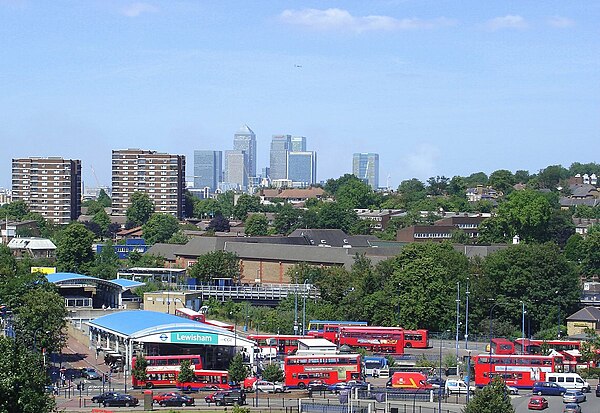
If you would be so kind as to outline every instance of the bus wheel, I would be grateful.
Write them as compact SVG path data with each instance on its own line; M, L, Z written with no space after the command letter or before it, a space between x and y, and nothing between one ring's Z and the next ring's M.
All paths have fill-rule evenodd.
M153 387L153 383L149 382L146 383L146 388L148 389L152 389Z
M298 387L301 389L305 389L306 387L305 383L301 382L299 384L298 382Z
M191 392L192 390L191 386L189 384L186 389L188 391L186 392Z
M542 395L542 391L538 391L537 393L540 397Z
M412 347L412 343L408 342L406 344L405 342L405 346L406 348L410 348Z
M182 402L181 407L185 407L188 405L184 402Z

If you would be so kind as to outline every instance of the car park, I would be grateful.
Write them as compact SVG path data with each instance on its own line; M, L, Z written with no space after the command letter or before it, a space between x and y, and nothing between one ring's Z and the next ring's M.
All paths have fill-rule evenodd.
M558 395L562 396L567 390L563 387L555 383L549 382L543 382L535 382L532 389L532 392L537 395Z
M580 405L575 403L569 403L564 406L563 413L581 413L582 411Z
M194 398L184 395L180 394L176 394L169 397L163 398L158 404L163 407L170 406L183 407L190 406L194 406Z
M92 402L95 403L101 404L107 399L112 398L119 394L120 393L112 392L106 392L92 397Z
M586 396L583 392L576 390L568 390L564 393L563 398L563 402L566 403L576 403L585 402L586 400Z
M285 391L287 388L280 383L275 383L263 380L259 380L254 383L253 388L256 391L264 392L269 393L280 393Z
M130 395L126 394L117 394L110 398L105 399L102 403L104 407L124 407L137 406L139 403L138 399Z
M532 396L529 400L528 405L528 409L531 410L543 410L549 407L549 404L547 399L541 396Z

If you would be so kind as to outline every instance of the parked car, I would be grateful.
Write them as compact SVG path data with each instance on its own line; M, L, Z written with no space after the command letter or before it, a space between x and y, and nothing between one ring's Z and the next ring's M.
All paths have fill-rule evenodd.
M437 376L433 376L428 378L427 378L426 382L430 384L433 387L431 388L437 389L441 387L445 387L445 380Z
M253 391L254 387L253 388L254 384L258 381L258 378L253 376L252 376L244 379L244 380L241 387L245 390L248 391Z
M549 382L535 382L532 389L532 392L537 395L562 395L566 392L565 388L555 383Z
M568 390L564 393L563 398L563 402L566 403L576 403L585 402L586 400L586 396L583 392L576 390Z
M153 396L153 403L158 403L158 405L161 401L174 396L180 395L182 393L176 392L167 392L165 393L161 393Z
M563 413L581 413L582 411L580 405L575 403L569 403L564 406Z
M102 403L104 407L124 407L137 406L139 403L138 399L130 395L126 394L118 394L113 397L105 399Z
M215 403L216 398L220 393L224 393L229 391L223 390L222 391L218 391L210 394L205 397L206 404L207 403Z
M310 381L307 386L308 391L313 392L323 391L328 390L328 385L324 381L319 379L315 379Z
M214 402L217 406L239 404L237 405L242 405L246 403L246 393L242 390L233 390L229 391L225 391L215 393L213 398Z
M106 399L115 397L115 396L119 395L119 393L113 392L106 392L92 397L92 402L95 403L102 404Z
M518 388L514 387L515 386L506 385L507 390L508 394L513 395L517 395L519 391Z
M263 380L259 380L254 383L253 388L256 391L271 393L280 393L285 391L287 388L280 383L275 383Z
M468 391L471 394L475 394L476 386L468 386L463 380L448 379L445 384L445 390L448 395L457 394L467 394Z
M339 393L340 391L347 390L355 388L364 389L368 389L368 383L366 382L355 380L350 380L346 382L339 382L332 385L328 386L328 390L334 393Z
M101 379L101 375L93 368L82 368L81 371L81 375L84 379L91 380L99 380Z
M600 382L596 387L595 393L596 395L596 397L600 397Z
M194 406L194 398L185 395L178 394L162 399L158 404L163 407L168 406L175 406L179 407Z
M528 405L528 409L531 410L543 410L547 408L548 408L549 404L547 399L541 396L532 396L529 400Z

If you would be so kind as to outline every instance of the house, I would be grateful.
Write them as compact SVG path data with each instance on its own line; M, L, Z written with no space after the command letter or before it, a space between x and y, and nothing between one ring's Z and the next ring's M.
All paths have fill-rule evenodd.
M375 230L383 231L387 228L389 221L393 218L405 216L407 214L403 210L395 209L382 209L378 210L364 209L353 209L357 214L358 218L362 220L368 220L372 221L371 227Z
M125 240L125 244L117 244L112 246L119 259L128 259L130 253L136 251L143 254L149 249L149 247L143 238L129 238ZM102 250L105 246L104 244L96 244L96 253L100 254Z
M13 238L17 236L21 236L40 237L40 232L38 222L34 220L27 220L25 221L18 221L0 222L0 226L2 241L7 243Z
M128 239L133 238L142 238L143 236L143 231L141 226L137 226L139 227L135 227L128 229L124 229L116 233L116 240Z
M588 328L600 333L600 308L588 306L567 317L567 332L568 336L573 336L583 334Z
M40 258L55 258L56 252L56 245L50 240L45 238L31 237L15 237L7 244L14 256L21 258L21 257Z
M575 232L585 237L590 229L593 225L600 225L600 219L594 218L573 218L572 220L575 225Z
M459 230L467 234L469 238L476 239L479 234L479 228L482 222L490 216L483 214L454 213L456 214L444 214L444 217L438 220L432 225L417 225L398 230L396 240L400 242L421 242L430 241L439 242L452 239L452 234Z
M325 192L322 188L314 187L307 188L274 189L262 189L258 194L263 204L268 204L273 203L274 200L282 200L293 204L302 203L309 199L322 199Z
M495 200L503 195L502 193L497 191L490 186L486 187L482 185L478 185L473 188L467 188L466 193L467 200L472 203L484 200L486 200L495 202Z

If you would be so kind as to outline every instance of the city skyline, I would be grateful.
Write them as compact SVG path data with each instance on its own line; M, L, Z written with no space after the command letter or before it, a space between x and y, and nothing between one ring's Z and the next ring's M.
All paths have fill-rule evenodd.
M178 1L155 0L68 3L27 0L0 0L0 46L3 50L0 136L5 144L0 154L0 187L11 187L11 158L59 156L82 161L82 176L87 188L111 184L110 151L117 148L150 148L159 152L183 154L191 160L196 149L228 150L233 130L248 123L256 134L256 171L268 166L271 136L287 132L308 137L319 158L318 181L350 173L352 153L372 152L380 154L380 185L395 188L403 179L461 175L482 171L526 169L533 173L548 165L599 161L600 41L597 28L600 4L593 1L569 2L550 0L542 4L521 2L496 3L407 0L292 1L249 3L241 1ZM188 162L186 176L193 176L193 162Z

